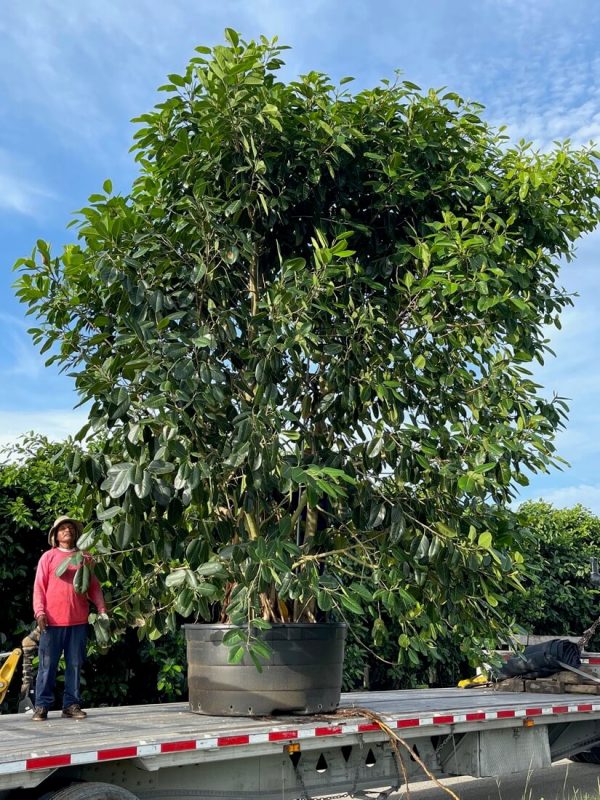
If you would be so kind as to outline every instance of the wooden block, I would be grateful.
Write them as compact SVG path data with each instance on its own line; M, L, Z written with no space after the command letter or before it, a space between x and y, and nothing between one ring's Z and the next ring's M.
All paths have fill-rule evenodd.
M557 678L564 683L587 683L586 678L571 671L564 670L555 674L552 678ZM582 665L578 668L580 672L584 672L592 677L598 677L592 668L586 665Z
M600 694L600 684L593 684L583 683L581 684L569 684L565 685L565 691L569 693L575 693L592 694L596 695Z
M545 693L556 694L564 692L564 684L559 681L555 681L548 679L533 679L525 681L525 691L535 693Z
M573 684L582 682L582 677L572 672L564 670L552 676L554 678L565 684Z
M502 681L494 683L492 688L496 691L507 692L521 692L525 691L524 681L520 678L509 678Z

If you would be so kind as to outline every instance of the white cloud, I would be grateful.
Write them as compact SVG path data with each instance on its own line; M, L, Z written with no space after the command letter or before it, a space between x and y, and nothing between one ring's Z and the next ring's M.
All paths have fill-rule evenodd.
M600 58L597 45L597 33L600 17L598 4L584 2L568 3L563 0L529 2L501 0L487 0L480 12L469 9L477 18L467 21L455 47L466 49L470 57L465 59L457 48L451 58L450 84L462 87L466 95L487 105L486 117L497 126L503 124L508 126L507 132L513 140L523 138L541 149L548 149L554 140L570 138L575 145L587 144L590 140L600 141ZM488 28L487 36L481 36L481 28ZM462 3L463 12L472 4Z
M530 109L508 107L503 114L503 120L507 127L507 134L514 139L523 138L532 142L535 148L546 150L550 148L555 141L570 139L574 146L584 146L592 142L596 143L600 141L600 111L592 113L592 106L598 107L598 103L587 100L580 104L574 104L569 107L564 107L562 102L550 103L544 108L542 103L536 109L537 102L532 97Z
M567 291L579 294L574 299L574 306L566 309L561 316L562 329L547 328L544 333L551 339L550 344L557 357L546 356L544 367L533 365L534 379L545 387L544 394L548 395L555 391L560 395L572 398L570 418L566 434L560 434L563 442L572 436L574 443L578 438L588 451L593 447L598 447L597 437L591 436L589 432L597 429L600 422L597 399L600 394L600 317L597 306L597 299L600 289L600 228L583 239L578 248L576 262L562 266L559 282L566 286Z
M56 365L47 368L44 363L47 356L40 355L27 332L32 323L32 319L21 319L10 313L0 312L0 339L2 346L0 353L0 446L15 441L19 436L32 430L57 441L75 433L85 423L86 411L81 409L71 410L80 400L75 390L73 380L60 373Z
M120 121L145 110L154 97L153 89L167 73L183 67L196 44L220 43L224 26L235 27L247 38L263 33L295 47L283 55L293 73L332 67L370 81L392 76L394 68L406 69L406 78L443 83L489 105L491 117L509 125L512 133L546 143L569 135L577 142L600 137L597 88L600 71L600 57L593 55L595 14L588 20L562 3L512 3L496 0L479 5L466 0L446 5L426 0L418 7L379 0L369 6L357 0L347 0L342 9L332 0L305 0L300 5L277 0L224 0L218 4L188 0L167 4L144 0L126 4L118 0L34 0L27 4L8 4L0 20L0 36L4 42L0 58L0 86L5 94L28 108L28 117L49 123L69 142L82 141L93 147L122 132ZM19 63L19 81L11 80L15 63ZM489 35L482 36L482 28L489 28Z
M0 447L9 445L17 441L22 435L32 431L45 436L53 441L61 441L77 433L87 420L87 412L82 409L69 411L60 409L56 410L49 409L42 411L0 411Z
M9 159L8 155L0 148L0 209L32 217L39 216L41 204L53 195L48 189L32 180L28 174L33 170L21 162L15 161L14 157Z
M64 146L71 148L74 144L101 149L116 128L115 109L120 113L117 100L123 87L127 90L137 79L144 81L153 52L152 44L147 41L146 58L139 58L139 45L134 33L147 27L148 17L139 11L135 20L127 4L107 1L101 5L94 1L84 4L46 0L3 9L0 30L3 46L0 56L0 88L12 106L23 110L26 123L45 131L51 128L53 139L60 137ZM138 56L137 74L128 62L132 52ZM14 80L14 63L19 63L18 81ZM128 106L129 117L134 113L135 107ZM117 28L117 5L121 19Z
M556 445L558 454L572 464L577 463L581 465L588 464L590 469L594 469L595 456L598 452L598 439L594 432L600 429L600 416L595 409L593 400L589 405L578 402L570 404L570 413L566 428L558 433L556 440Z
M576 485L563 487L543 492L543 495L535 495L531 494L529 498L519 497L519 503L527 499L541 499L559 508L573 507L575 505L580 504L595 514L600 515L600 484L589 484L583 483Z
M43 359L36 350L27 331L29 326L25 320L8 313L0 312L0 332L3 344L3 359L4 363L0 363L0 376L3 380L17 377L35 380L45 369Z

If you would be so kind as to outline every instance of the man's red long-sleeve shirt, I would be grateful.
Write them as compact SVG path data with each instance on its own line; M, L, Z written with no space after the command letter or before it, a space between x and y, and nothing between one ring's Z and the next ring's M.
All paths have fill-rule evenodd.
M89 611L88 599L93 602L99 613L104 613L106 609L100 585L96 577L92 575L87 594L80 594L74 591L73 582L77 567L70 565L60 577L56 576L55 571L62 561L72 556L74 551L64 551L55 546L43 554L39 561L34 582L33 601L35 618L44 613L50 626L69 626L87 623Z

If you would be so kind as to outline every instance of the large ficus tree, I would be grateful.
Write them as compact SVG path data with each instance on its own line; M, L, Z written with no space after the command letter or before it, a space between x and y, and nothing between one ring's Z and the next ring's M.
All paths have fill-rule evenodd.
M170 74L163 102L139 118L134 147L140 172L128 196L114 196L109 180L78 215L79 244L69 244L57 258L41 240L31 258L19 261L18 295L39 321L33 338L73 375L82 400L91 402L86 434L99 437L95 452L72 461L91 522L88 541L107 554L105 579L121 585L128 617L153 637L176 624L176 613L202 619L267 621L313 619L330 610L374 614L376 638L384 635L385 619L399 619L401 655L427 651L441 632L459 631L465 652L508 622L501 595L521 571L518 525L507 508L518 484L554 462L553 436L565 417L564 403L541 396L526 365L549 350L545 333L571 299L557 286L558 262L598 220L597 169L594 152L561 146L548 155L509 142L480 118L481 107L399 80L353 94L316 71L286 83L277 78L282 47L265 39L247 44L229 29L226 46L199 48L183 75Z

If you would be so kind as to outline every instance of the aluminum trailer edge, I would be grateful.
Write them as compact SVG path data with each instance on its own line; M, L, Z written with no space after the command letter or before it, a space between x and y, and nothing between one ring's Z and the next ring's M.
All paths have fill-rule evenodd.
M343 694L339 714L304 717L277 716L258 718L207 717L191 713L185 704L153 705L91 709L85 721L65 720L52 711L47 722L32 723L29 714L0 715L0 799L42 797L46 800L170 800L180 798L203 800L285 800L341 794L357 795L381 787L398 788L405 783L388 736L374 721L351 710L365 707L382 719L408 746L400 745L404 769L411 782L426 778L415 754L435 776L468 775L476 777L499 777L544 766L600 744L600 697L580 694L527 694L451 688Z

